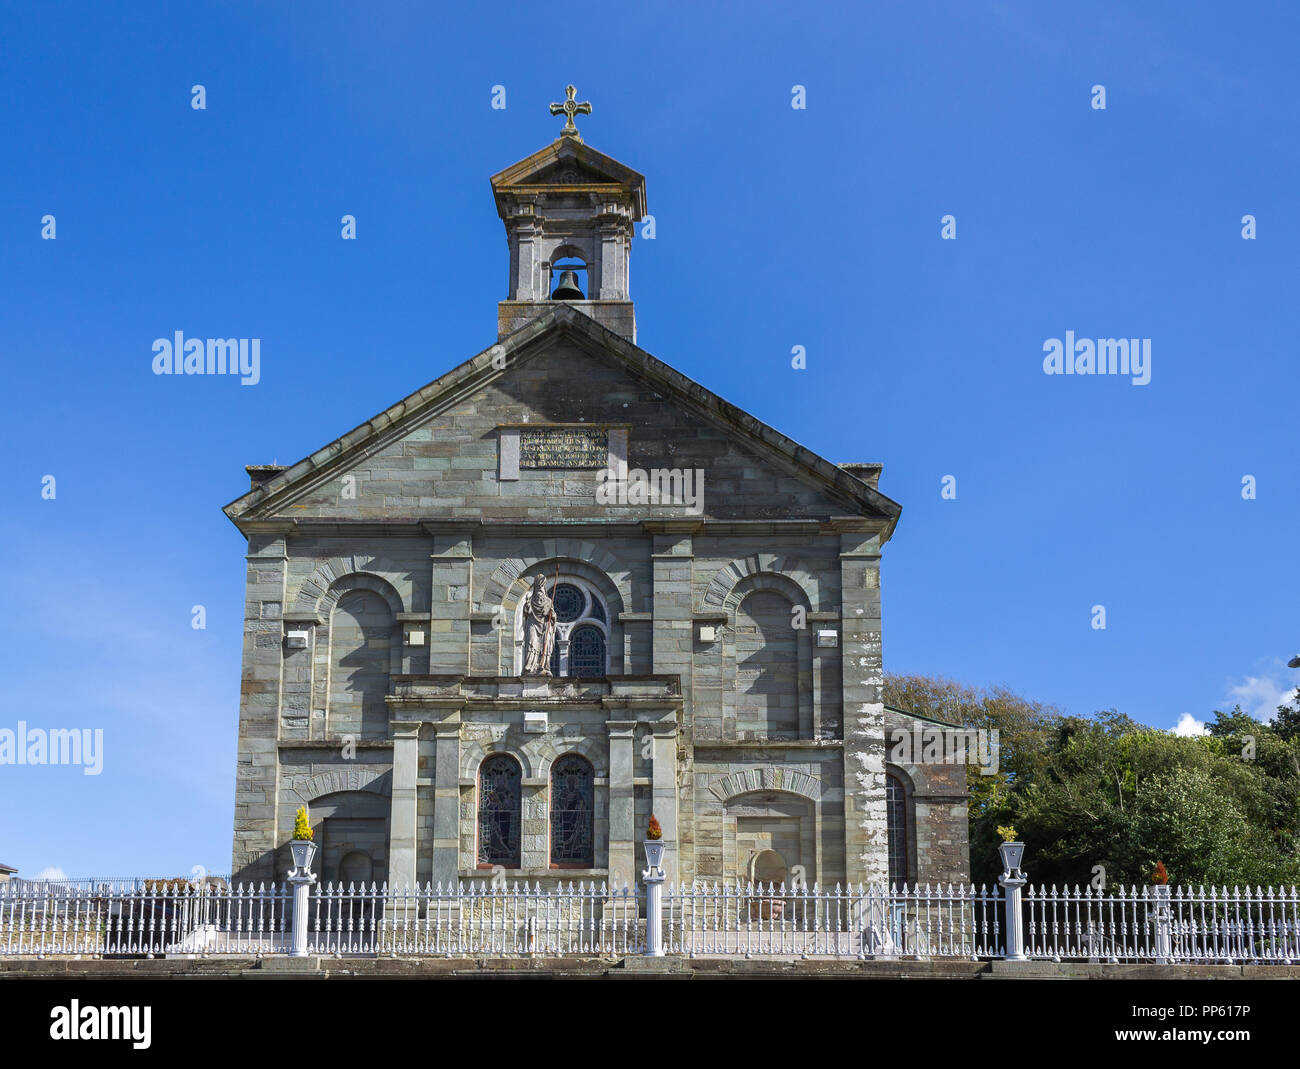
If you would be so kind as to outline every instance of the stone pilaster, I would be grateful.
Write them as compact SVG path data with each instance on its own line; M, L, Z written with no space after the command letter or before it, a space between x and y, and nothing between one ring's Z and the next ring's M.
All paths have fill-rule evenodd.
M278 747L284 634L282 616L286 582L286 537L291 525L286 524L282 530L249 534L248 545L244 626L232 870L236 881L269 880L276 878L275 863L279 769Z
M885 796L885 742L879 570L880 550L879 536L864 524L854 524L842 528L840 553L842 597L841 614L843 680L845 847L846 878L851 882L885 883L888 875L887 826Z
M424 527L433 537L434 548L431 557L431 595L428 648L430 674L461 674L470 672L470 617L472 588L473 536L462 528L426 523Z
M677 725L673 723L655 723L650 726L653 733L652 760L651 810L659 822L662 829L665 848L663 864L668 881L678 880L681 869L678 819L677 750Z
M413 887L417 880L418 775L420 723L395 721L392 725L393 751L389 859L389 885L396 888Z
M669 521L644 524L652 537L653 591L652 613L653 657L653 674L679 676L683 695L689 697L691 691L693 652L692 592L693 544L692 534L698 523Z
M634 784L634 738L636 721L606 721L609 740L609 870L611 885L633 884L636 879L636 842Z
M653 673L660 675L674 675L679 677L685 712L683 724L687 753L692 746L694 677L694 622L692 608L692 576L694 565L693 535L699 524L691 521L663 521L644 524L653 539L652 552L653 579L652 632ZM694 843L693 799L690 792L690 767L682 770L687 777L681 825L678 820L678 791L675 735L662 747L657 725L653 753L653 809L672 845L665 853L665 863L674 866L670 878L676 877L684 870L694 872L693 858L683 862L680 856L681 842ZM669 833L664 814L657 809L661 803L669 810L674 829Z
M432 880L436 883L456 882L459 872L460 739L461 727L459 723L435 724L436 747L435 752L432 863ZM473 868L476 858L467 858L465 867Z
M629 256L632 243L632 224L625 211L620 214L617 205L607 205L606 214L598 217L596 229L597 265L598 271L592 284L591 297L602 300L628 300Z

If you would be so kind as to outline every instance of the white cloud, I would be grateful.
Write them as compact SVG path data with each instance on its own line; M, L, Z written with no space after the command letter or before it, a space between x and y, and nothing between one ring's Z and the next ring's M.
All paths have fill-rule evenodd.
M1189 713L1184 712L1180 717L1177 724L1173 730L1174 734L1180 736L1194 736L1206 734L1206 726L1204 721L1197 720Z
M1267 721L1273 720L1278 705L1289 704L1295 692L1296 683L1288 681L1282 681L1269 676L1247 676L1245 682L1230 687L1228 693L1229 701L1240 706L1257 719Z
M36 874L35 879L40 880L60 881L68 879L66 874L60 867L46 867Z

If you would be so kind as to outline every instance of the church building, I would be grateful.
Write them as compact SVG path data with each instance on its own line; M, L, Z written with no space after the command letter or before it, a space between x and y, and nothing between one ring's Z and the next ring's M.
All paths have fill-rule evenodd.
M887 734L915 720L882 705L881 558L902 510L879 490L880 464L828 462L638 347L628 276L636 223L648 213L644 176L583 143L573 118L590 110L569 91L559 138L490 179L509 250L509 286L490 346L293 465L250 466L251 489L224 509L247 540L247 576L232 873L237 881L283 879L297 807L306 806L319 848L315 868L321 879L406 884L505 878L553 887L557 881L635 882L645 865L641 844L652 813L662 828L670 881L945 882L968 879L966 768L956 763L891 764Z

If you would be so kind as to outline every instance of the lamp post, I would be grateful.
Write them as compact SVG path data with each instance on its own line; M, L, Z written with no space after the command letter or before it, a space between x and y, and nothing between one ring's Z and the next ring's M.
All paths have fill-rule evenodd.
M293 887L292 944L289 957L307 957L308 892L311 886L317 879L310 868L317 849L305 808L300 806L296 817L294 835L290 845L293 866L286 880Z
M665 846L658 821L652 816L648 834L655 837L644 840L647 868L641 875L647 889L646 929L647 933L645 956L664 956L662 921L662 897L665 874L662 863Z
M1005 894L1006 959L1018 961L1028 960L1024 950L1024 938L1021 893L1027 879L1020 867L1025 843L1018 841L1004 841L999 846L1004 871L998 878Z

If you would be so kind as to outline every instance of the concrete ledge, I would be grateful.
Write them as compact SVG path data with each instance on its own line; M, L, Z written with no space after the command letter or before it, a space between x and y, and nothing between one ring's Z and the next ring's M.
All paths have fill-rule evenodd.
M0 959L0 980L89 980L232 979L255 980L296 979L683 979L818 979L1039 980L1101 979L1105 980L1300 979L1300 965L1175 965L933 960L828 960L663 957L587 958L402 958L256 957L248 956L200 959Z
M386 958L238 957L201 959L83 960L0 960L0 979L128 979L221 978L265 980L318 978L323 979L543 979L566 978L649 979L746 979L885 978L972 979L987 971L990 963L962 961L885 961L659 957L591 958L467 958L451 959L428 957Z
M990 962L988 979L1103 979L1132 980L1277 979L1300 979L1300 966L1187 964L1159 965L1152 963L1127 963L1123 964L1071 962L1031 961L1020 962L999 960Z

